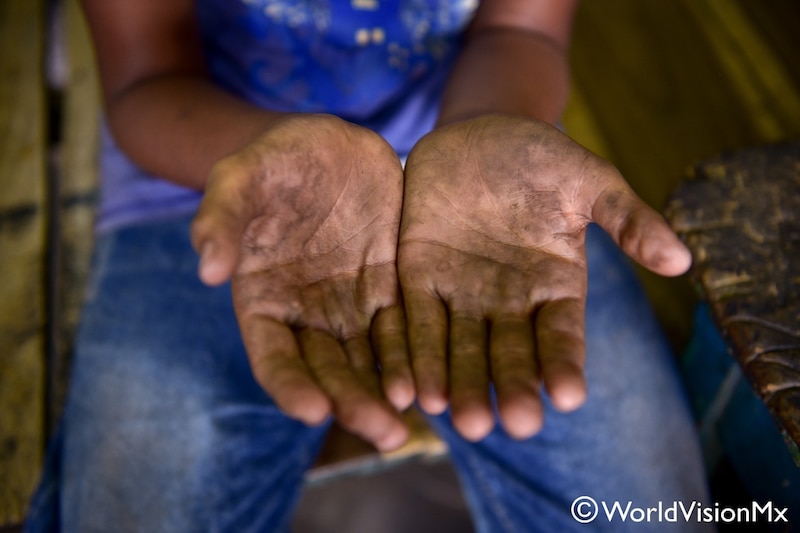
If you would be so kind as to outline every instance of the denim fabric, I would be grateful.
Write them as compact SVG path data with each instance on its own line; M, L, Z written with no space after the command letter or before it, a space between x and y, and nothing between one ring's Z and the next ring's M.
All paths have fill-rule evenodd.
M33 503L26 531L269 532L286 530L306 471L312 464L327 427L310 428L284 417L252 378L234 319L229 287L207 288L196 279L197 258L188 241L188 217L118 230L99 239L92 278L76 350L71 391L59 434L53 445L44 477ZM570 514L571 501L581 495L643 507L678 501L707 503L704 472L691 420L669 351L628 264L601 229L589 229L590 290L587 314L589 398L586 407L566 416L549 409L543 433L524 442L512 441L499 429L479 444L468 443L456 435L446 414L430 420L448 443L479 532L620 530L659 531L669 524L610 523L601 516L589 526L577 523ZM692 524L670 524L673 531L690 531Z
M757 395L742 373L712 320L709 309L703 304L695 309L692 338L682 358L682 369L697 419L700 423L702 448L708 465L713 469L723 457L727 458L745 487L755 500L763 503L772 501L776 506L789 508L787 515L791 524L800 524L800 469L794 462L779 429L764 403Z
M560 414L547 404L544 431L524 443L514 443L499 428L477 446L458 438L446 418L434 421L436 430L446 438L480 532L540 531L706 531L709 526L695 523L637 523L605 520L603 508L590 526L578 523L570 516L570 505L577 497L588 496L599 502L632 502L635 507L648 508L675 502L707 504L705 481L697 443L672 354L627 260L603 231L593 225L588 231L589 283L586 318L588 399L585 406L571 414Z

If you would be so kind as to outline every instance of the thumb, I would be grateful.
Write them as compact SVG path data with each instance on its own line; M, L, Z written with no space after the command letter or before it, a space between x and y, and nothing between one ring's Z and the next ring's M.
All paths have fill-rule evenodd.
M219 285L228 280L234 272L238 261L241 241L252 214L251 202L248 196L241 191L238 184L243 182L235 175L215 169L209 178L207 187L198 211L191 225L191 240L193 246L200 256L200 262L198 272L200 278L206 285Z
M675 276L685 273L691 265L692 259L689 250L678 238L660 214L649 206L634 193L618 172L614 170L620 180L605 188L597 198L592 209L592 218L607 231L627 255L649 270L664 276Z

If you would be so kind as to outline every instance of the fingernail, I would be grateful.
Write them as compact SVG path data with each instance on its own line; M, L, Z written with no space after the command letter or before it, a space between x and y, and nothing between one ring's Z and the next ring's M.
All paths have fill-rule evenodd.
M398 381L392 383L387 387L386 394L388 401L399 411L403 411L409 407L413 402L415 398L415 394L413 382L402 380L404 381Z
M202 244L200 251L200 259L199 263L198 270L202 278L203 273L207 270L209 263L214 253L214 249L215 247L213 241L207 241Z
M448 405L447 399L438 393L429 393L420 393L418 396L418 400L423 411L430 415L436 416L442 414L447 409Z

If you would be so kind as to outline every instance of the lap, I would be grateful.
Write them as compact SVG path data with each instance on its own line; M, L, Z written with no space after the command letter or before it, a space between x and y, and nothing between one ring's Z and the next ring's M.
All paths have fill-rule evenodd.
M309 428L284 416L252 378L233 312L229 287L210 288L202 285L196 277L197 259L188 241L188 218L121 230L98 240L94 272L78 336L70 393L63 422L63 456L61 478L62 523L65 530L107 530L108 524L130 524L133 529L153 531L236 530L279 530L285 525L306 469L314 462L325 428Z
M589 291L586 317L588 398L586 404L575 413L563 414L546 405L545 424L540 434L523 442L514 441L498 428L485 440L473 445L455 435L447 415L431 420L447 441L478 524L482 531L527 531L578 530L585 526L572 519L569 506L579 496L590 496L598 502L631 502L634 507L654 507L657 503L707 501L705 475L695 431L670 349L628 263L608 237L596 227L590 228L587 244L589 259ZM628 525L641 529L642 524L607 522L602 511L592 525L593 530L621 531ZM657 530L663 525L650 523L647 530ZM677 524L677 531L687 531L688 524Z
M207 288L196 279L197 260L188 240L189 217L121 230L100 239L76 352L70 395L64 419L60 495L63 529L102 530L110 524L135 524L134 529L185 531L200 530L275 530L285 526L305 471L312 463L326 428L308 428L283 416L253 380L239 336L228 287ZM655 501L704 500L703 472L688 412L683 401L670 354L646 302L622 258L600 230L592 229L589 241L590 291L587 313L587 368L590 391L586 407L566 416L549 409L543 433L523 443L510 440L500 429L479 444L470 444L456 436L446 416L431 420L447 441L478 525L487 530L529 530L537 524L549 531L555 523L570 529L569 506L575 497L586 494L599 499L628 501L645 507Z

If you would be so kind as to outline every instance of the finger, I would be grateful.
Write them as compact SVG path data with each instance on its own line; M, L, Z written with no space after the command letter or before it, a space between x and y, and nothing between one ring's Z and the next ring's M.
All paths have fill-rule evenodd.
M404 292L404 301L408 326L408 338L411 360L419 404L424 411L432 415L441 414L447 407L447 314L443 303L439 298L425 291L412 289Z
M485 437L492 429L494 421L489 398L489 371L486 352L487 346L486 324L482 318L453 315L450 320L449 354L450 358L450 395L453 423L457 430L468 440L476 441Z
M607 187L596 200L592 213L593 219L611 235L617 243L631 258L652 271L665 276L674 276L682 274L687 271L691 264L691 253L670 228L662 216L639 198L627 184L621 183L617 186Z
M321 424L331 412L332 407L330 401L313 377L309 369L301 357L292 331L285 325L268 318L252 316L243 320L241 326L242 335L254 377L259 384L272 398L280 409L289 416L311 425Z
M541 429L543 421L543 408L539 393L539 380L534 352L534 332L528 315L498 318L492 321L490 332L490 355L491 373L497 396L498 408L503 427L510 436L520 439L529 437L535 434Z
M334 415L343 427L371 442L381 451L388 451L398 447L408 439L408 431L397 412L386 402L369 391L350 366L344 350L334 337L324 331L304 329L298 335L304 357L320 385L332 400Z
M382 397L382 393L378 371L376 364L375 358L372 352L371 346L367 338L363 336L357 336L346 340L343 344L345 352L351 368L362 384L376 397Z
M227 162L221 162L215 166L209 178L207 187L198 211L191 225L191 238L194 248L200 255L199 275L202 281L209 285L219 285L231 277L237 264L242 237L252 217L252 205L250 196L237 185L243 182L243 177L237 169Z
M536 348L542 378L546 389L556 409L565 412L571 411L581 406L586 398L586 384L584 375L585 355L585 327L584 322L585 304L583 300L573 298L552 301L545 304L540 308L535 318Z
M409 407L414 400L415 394L414 381L410 363L403 310L400 305L380 309L374 319L372 327L372 342L381 366L381 372L384 394L395 408L402 411Z

